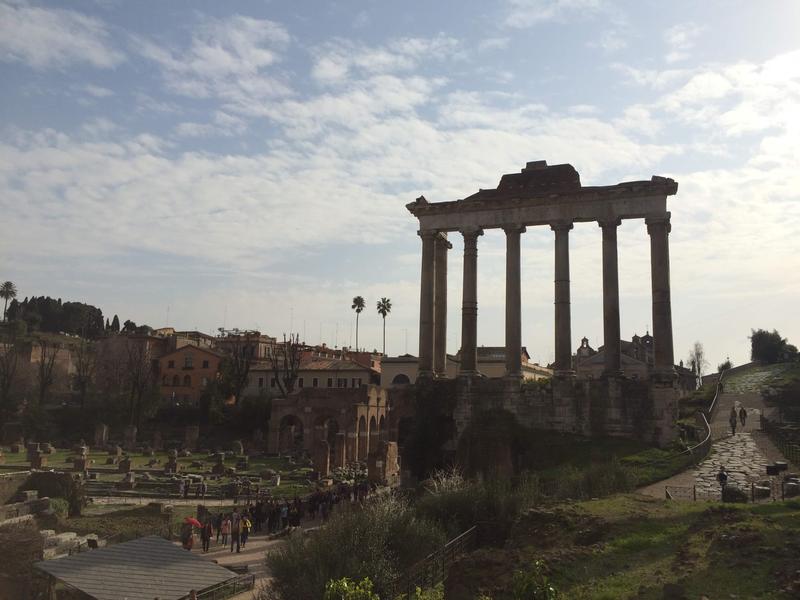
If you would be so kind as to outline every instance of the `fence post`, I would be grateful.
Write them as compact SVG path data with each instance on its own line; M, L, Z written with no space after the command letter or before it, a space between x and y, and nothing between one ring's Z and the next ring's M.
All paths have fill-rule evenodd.
M693 485L693 501L697 502L697 498L696 485Z
M754 503L755 503L755 494L754 489L755 485L752 481L751 483L751 502Z

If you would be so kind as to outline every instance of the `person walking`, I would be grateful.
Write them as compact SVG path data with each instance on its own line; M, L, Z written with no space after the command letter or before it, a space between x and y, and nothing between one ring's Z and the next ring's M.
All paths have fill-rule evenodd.
M728 481L728 475L726 471L724 466L720 466L719 472L717 474L717 479L720 484L723 495Z
M748 415L747 410L746 410L743 405L740 409L739 413L739 417L742 429L746 426L746 422Z
M231 554L234 550L234 545L238 554L240 551L241 518L237 508L236 507L231 517Z
M216 531L216 543L219 544L220 540L221 531L224 518L222 512L216 514L214 523L214 527Z
M242 516L241 523L241 531L240 536L241 544L241 548L245 548L248 537L250 532L252 528L252 523L247 513Z
M227 547L228 537L231 531L231 522L230 517L226 515L223 521L221 526L222 536L222 545Z
M735 406L733 406L729 417L729 421L732 433L732 435L736 435L736 430L738 419L738 417Z
M204 553L209 551L210 541L213 534L213 530L210 518L209 518L202 527L201 532L201 538L203 551Z

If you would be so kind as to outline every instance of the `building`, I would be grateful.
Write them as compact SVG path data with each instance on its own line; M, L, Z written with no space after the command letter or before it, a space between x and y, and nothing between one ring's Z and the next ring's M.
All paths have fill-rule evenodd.
M399 357L384 357L381 362L381 385L385 387L415 383L418 375L418 357L407 354ZM483 346L477 348L477 371L487 377L501 377L505 375L506 364L505 347ZM536 380L551 377L553 373L551 369L532 362L526 348L522 346L521 353L521 374L523 380ZM460 353L455 355L446 355L446 377L455 378L458 374L461 360Z
M269 360L278 342L276 338L261 334L259 331L253 330L242 331L237 329L231 330L221 330L221 335L213 339L213 346L215 350L229 355L240 354L246 356L255 361Z
M620 340L620 369L628 378L646 379L650 371L654 366L654 351L653 338L648 331L644 336L633 335L630 341ZM573 363L576 376L580 379L596 379L602 377L605 367L605 349L603 345L596 351L589 345L587 337L583 337L580 346L573 356Z
M159 388L161 398L165 401L196 404L199 400L209 383L217 378L222 360L222 355L208 348L203 348L192 345L184 345L158 358Z

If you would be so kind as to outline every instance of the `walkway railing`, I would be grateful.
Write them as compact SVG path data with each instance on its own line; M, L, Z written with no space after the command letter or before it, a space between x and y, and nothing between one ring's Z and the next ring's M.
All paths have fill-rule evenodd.
M445 580L449 568L459 556L475 549L477 542L477 526L469 529L411 567L407 573L396 580L391 596L393 598L404 593L408 598L412 598L417 587L422 589L434 587Z
M248 574L239 576L235 578L221 583L197 593L197 600L223 600L234 596L245 591L252 590L255 585L255 574ZM190 596L186 595L179 600L189 600Z

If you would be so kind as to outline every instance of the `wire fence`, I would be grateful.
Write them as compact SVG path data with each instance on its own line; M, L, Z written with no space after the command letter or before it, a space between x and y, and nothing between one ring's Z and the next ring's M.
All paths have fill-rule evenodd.
M780 451L786 459L796 467L800 467L800 445L788 438L784 430L784 427L766 418L762 414L761 419L761 428Z

